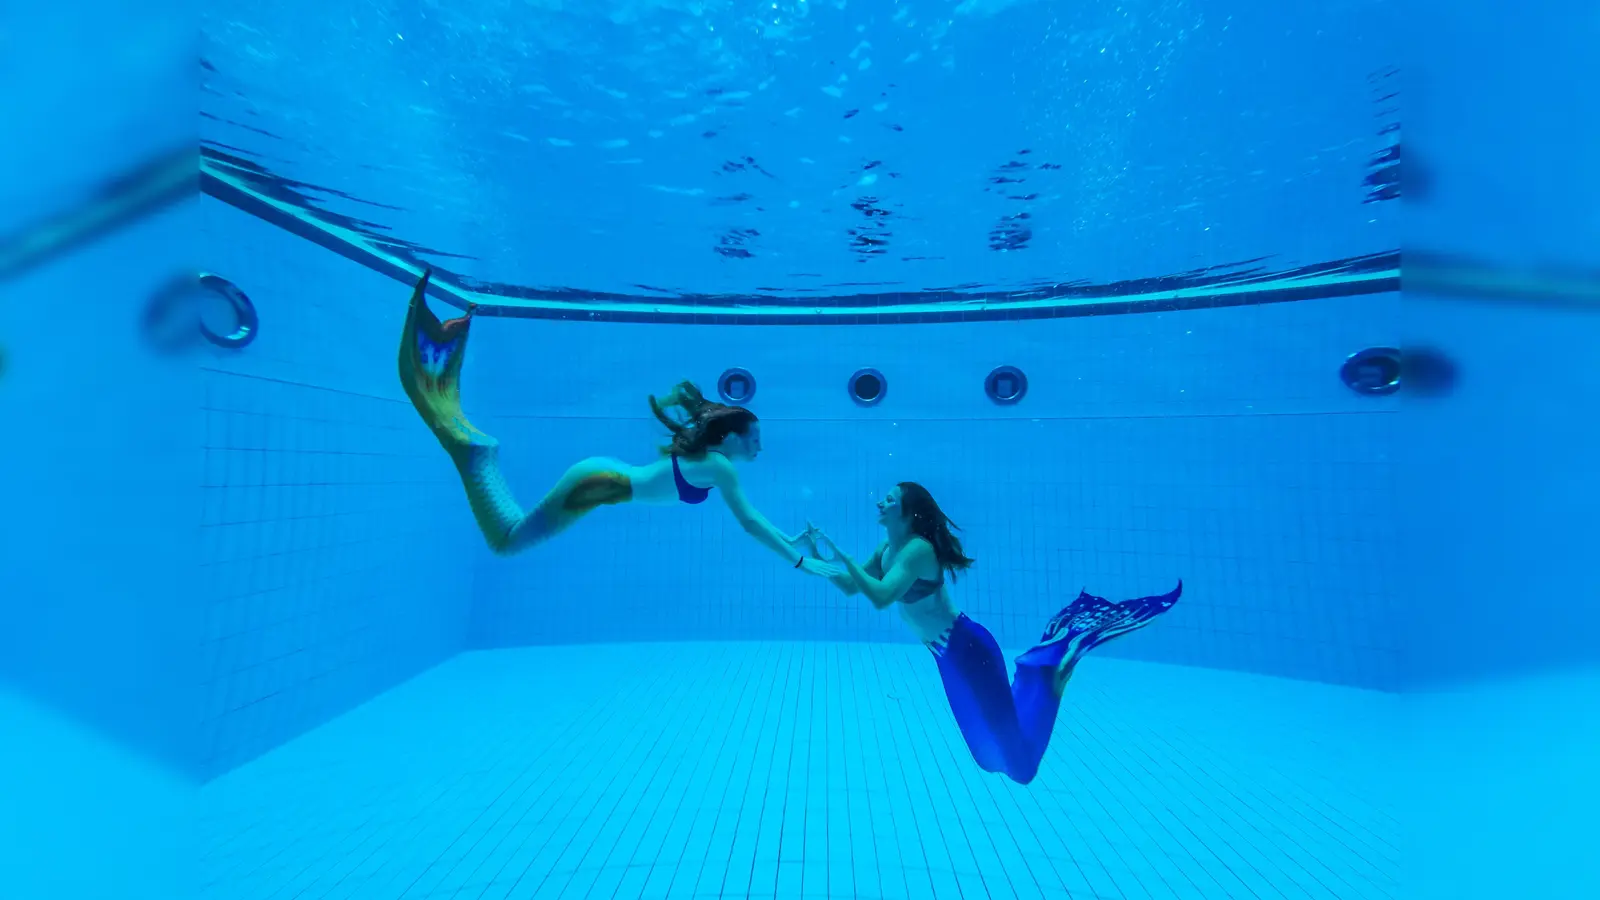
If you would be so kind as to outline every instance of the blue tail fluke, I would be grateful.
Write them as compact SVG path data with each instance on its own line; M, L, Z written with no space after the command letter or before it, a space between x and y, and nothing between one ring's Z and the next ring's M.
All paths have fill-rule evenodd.
M1114 603L1082 591L1077 599L1055 616L1048 624L1039 644L1019 656L1016 661L1020 665L1055 667L1068 672L1083 655L1108 641L1143 627L1176 604L1182 593L1181 579L1176 588L1167 594Z

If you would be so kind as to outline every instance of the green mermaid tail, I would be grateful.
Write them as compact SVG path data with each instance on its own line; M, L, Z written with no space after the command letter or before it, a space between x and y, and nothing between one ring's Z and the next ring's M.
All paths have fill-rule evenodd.
M475 305L469 305L463 317L440 321L427 306L425 296L431 272L425 269L412 293L399 350L399 375L407 397L456 465L475 518L490 548L499 555L510 555L549 538L598 505L625 502L632 497L631 484L625 474L607 471L585 472L570 485L561 485L531 512L525 512L516 501L498 466L499 441L473 426L460 408L460 376Z
M456 458L470 446L494 446L494 439L473 426L462 411L460 400L460 375L475 307L470 303L464 316L444 321L439 320L427 306L425 294L432 270L424 270L410 299L399 352L399 373L403 388L416 409L452 458Z
M511 537L528 517L515 500L498 467L498 441L470 424L460 405L460 376L475 306L470 305L463 317L442 321L428 308L425 297L431 270L424 270L412 293L402 333L398 364L402 387L423 420L452 459L461 478L475 518L491 549L500 554L515 552Z

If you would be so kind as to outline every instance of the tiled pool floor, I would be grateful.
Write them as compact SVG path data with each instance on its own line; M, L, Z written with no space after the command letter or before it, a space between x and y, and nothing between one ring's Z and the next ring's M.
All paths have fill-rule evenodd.
M1399 893L1392 738L1401 707L1394 696L1248 675L1092 658L1078 669L1040 776L1025 788L975 767L952 721L933 662L921 647L882 644L706 643L569 646L465 654L205 787L203 895L214 898L850 898L1378 898Z

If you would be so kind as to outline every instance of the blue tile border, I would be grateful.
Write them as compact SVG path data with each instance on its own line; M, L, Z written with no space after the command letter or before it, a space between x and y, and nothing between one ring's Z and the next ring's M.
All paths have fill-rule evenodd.
M0 237L0 280L14 276L190 196L203 193L410 287L423 267L434 269L429 294L457 310L478 301L481 315L562 320L724 325L897 324L1021 320L1217 308L1401 291L1401 252L1390 251L1273 273L1210 270L1108 285L1068 284L1006 292L951 290L807 297L704 295L656 296L476 285L425 259L448 258L452 255L396 239L362 234L361 223L311 208L307 195L257 165L207 146L175 148L107 180L75 206ZM1412 251L1406 254L1406 289L1432 296L1600 309L1600 272L1571 266L1528 268L1451 255ZM710 308L682 310L638 309L673 305ZM494 297L512 297L535 303L494 303ZM344 227L356 240L341 236L332 225ZM905 310L910 305L949 308ZM1187 284L1180 292L1162 285Z
M288 214L262 197L216 177L202 169L199 185L203 193L348 259L407 286L414 286L419 274L367 247L346 240L299 217ZM463 311L468 303L462 295L450 289L454 276L435 270L431 277L427 291L429 295ZM488 308L480 307L478 314L496 314Z
M706 325L881 325L1022 320L1218 308L1392 292L1400 289L1400 252L1393 251L1322 263L1279 272L1209 270L1103 285L1072 283L1010 291L915 291L823 297L773 297L757 295L691 295L672 298L569 290L545 291L513 286L478 286L421 257L435 252L385 237L389 253L374 249L351 221L329 222L330 215L306 207L307 199L294 185L280 182L256 164L210 150L201 167L200 186L207 195L409 286L423 267L433 269L429 294L458 309L477 303L477 315L579 321ZM520 299L519 303L495 303L495 297Z

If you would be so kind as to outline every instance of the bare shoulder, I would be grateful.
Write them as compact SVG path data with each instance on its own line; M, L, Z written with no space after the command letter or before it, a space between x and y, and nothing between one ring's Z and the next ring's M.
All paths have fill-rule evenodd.
M878 547L877 558L880 564L886 570L894 566L903 566L910 569L914 572L921 573L937 567L936 555L931 544L923 538L914 536L896 551L887 540Z
M932 544L924 538L917 536L907 543L905 550L907 563L917 570L919 574L930 576L938 570L939 566L936 552Z

